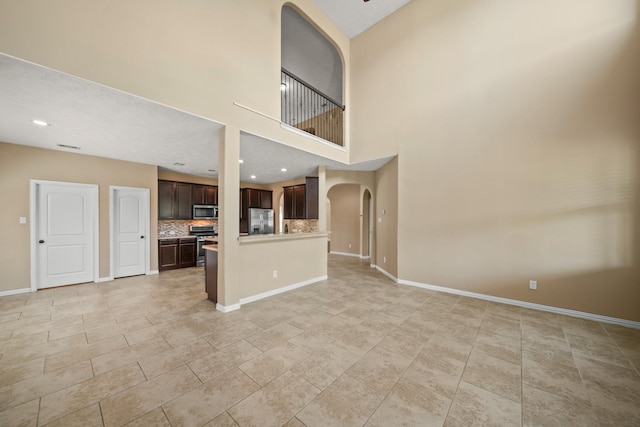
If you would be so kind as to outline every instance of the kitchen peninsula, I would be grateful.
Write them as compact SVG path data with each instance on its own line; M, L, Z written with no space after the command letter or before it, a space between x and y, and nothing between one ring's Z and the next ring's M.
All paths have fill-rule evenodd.
M205 253L205 288L209 300L217 304L217 287L218 265L218 250L217 239L215 243L212 241L203 246Z

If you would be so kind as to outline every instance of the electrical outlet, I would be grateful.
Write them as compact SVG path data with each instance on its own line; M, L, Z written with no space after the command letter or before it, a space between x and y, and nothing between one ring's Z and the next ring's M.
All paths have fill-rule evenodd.
M383 263L386 263L386 256L383 256Z
M19 217L19 223L22 224L26 224L27 222L27 218L25 217Z
M529 283L529 289L532 290L537 290L537 281L533 280L530 280Z
M277 278L278 273L277 270L273 270L273 278Z
M349 244L349 248L351 249L352 248L352 244Z
M177 233L175 231L171 230L170 232L169 230L169 235L174 235Z

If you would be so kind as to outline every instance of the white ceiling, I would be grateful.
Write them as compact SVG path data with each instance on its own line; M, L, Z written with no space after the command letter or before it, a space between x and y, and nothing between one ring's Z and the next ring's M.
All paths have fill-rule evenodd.
M371 0L367 2L363 0L313 0L318 6L343 33L350 39L355 37L373 25L407 4L411 0Z
M107 87L14 58L0 53L0 141L36 147L156 165L162 169L202 176L217 177L218 163L218 134L221 124L174 109ZM319 165L324 165L330 170L376 170L387 162L389 158L353 165L347 165L245 133L241 134L241 156L244 161L240 170L241 181L264 184L288 180L314 174ZM41 127L32 123L33 118L47 121L51 126ZM57 144L79 147L79 150L61 147ZM288 172L281 172L281 168L286 168Z

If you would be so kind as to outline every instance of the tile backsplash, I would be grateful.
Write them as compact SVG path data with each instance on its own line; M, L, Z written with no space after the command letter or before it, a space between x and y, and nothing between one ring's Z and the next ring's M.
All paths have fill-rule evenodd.
M189 235L189 225L217 225L218 220L158 220L158 237L167 237L173 234L169 233L173 231L176 237Z
M289 233L309 233L318 231L318 220L284 220L284 225L286 225Z

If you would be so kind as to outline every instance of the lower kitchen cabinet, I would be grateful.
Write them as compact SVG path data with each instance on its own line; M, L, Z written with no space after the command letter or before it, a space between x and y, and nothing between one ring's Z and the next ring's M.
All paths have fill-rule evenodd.
M196 265L197 243L195 238L176 238L174 239L163 239L159 240L158 255L159 253L159 271L188 267L192 267Z
M197 243L196 239L180 239L179 246L179 268L191 267L196 266L197 250Z

